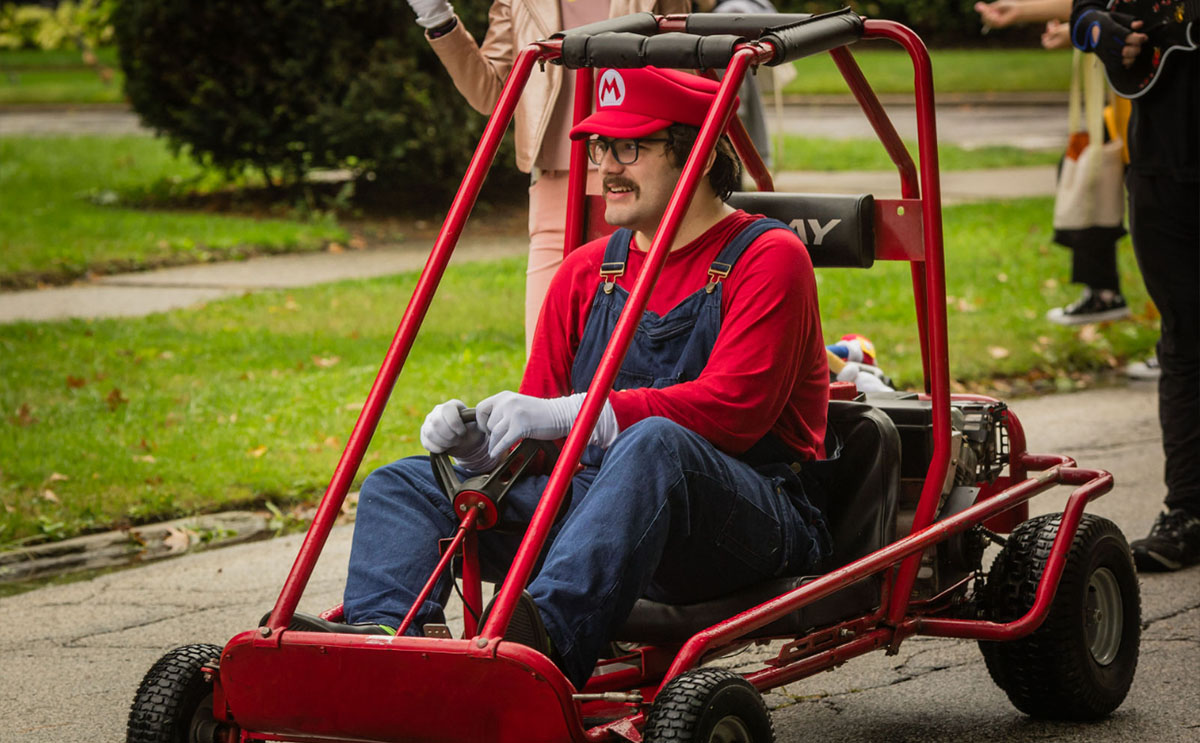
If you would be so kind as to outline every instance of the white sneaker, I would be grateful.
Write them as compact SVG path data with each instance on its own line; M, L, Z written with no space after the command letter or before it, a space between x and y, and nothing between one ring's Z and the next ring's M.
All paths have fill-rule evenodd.
M1151 357L1144 361L1139 361L1131 363L1125 367L1124 372L1126 376L1132 379L1142 381L1151 381L1158 380L1161 375L1161 369L1156 357Z

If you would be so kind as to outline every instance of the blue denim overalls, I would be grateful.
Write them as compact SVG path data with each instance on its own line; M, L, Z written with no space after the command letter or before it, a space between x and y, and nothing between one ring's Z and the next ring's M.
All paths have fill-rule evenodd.
M538 606L568 678L579 688L587 679L599 653L641 595L682 604L712 598L775 576L808 572L829 552L829 537L822 516L808 502L794 475L783 465L763 474L748 462L723 453L699 435L665 418L648 418L627 428L606 451L589 446L582 471L575 476L567 510L552 532L543 561L528 589ZM425 456L398 461L372 473L362 487L345 597L346 620L397 626L437 561L436 540L452 535L457 522L448 500L435 483ZM787 227L778 221L761 219L751 224L722 250L710 269L709 280L662 317L646 311L615 382L615 388L664 387L697 378L706 364L720 329L721 284L749 244L766 230ZM592 378L628 294L614 282L624 270L632 233L621 229L609 238L598 286L572 370L573 389L583 392ZM480 534L480 556L486 580L502 580L548 478L534 475L515 485L504 502L500 525ZM422 610L415 624L441 622L449 581Z

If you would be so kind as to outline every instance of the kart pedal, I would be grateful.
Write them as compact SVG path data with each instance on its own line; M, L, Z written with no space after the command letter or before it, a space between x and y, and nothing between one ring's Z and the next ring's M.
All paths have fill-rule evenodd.
M445 639L452 639L452 635L449 628L446 624L427 624L423 626L423 635L428 638Z

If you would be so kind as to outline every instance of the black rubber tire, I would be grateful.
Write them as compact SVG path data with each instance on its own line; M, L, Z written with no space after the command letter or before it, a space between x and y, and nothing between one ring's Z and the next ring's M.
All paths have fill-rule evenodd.
M719 743L769 743L775 739L771 718L760 693L739 674L721 668L703 668L684 673L670 681L657 696L650 710L643 734L645 743L672 742Z
M205 663L221 657L222 647L210 644L193 644L176 648L159 659L145 675L138 689L131 707L127 728L127 743L191 743L191 729L197 718L206 716L205 702L211 707L212 684L204 680L201 669Z
M1044 623L1032 635L1012 642L979 642L990 676L1020 711L1037 718L1056 720L1095 720L1107 716L1124 701L1136 671L1140 639L1140 594L1129 547L1119 528L1108 519L1084 513L1072 543L1055 597ZM1031 606L1062 517L1056 513L1030 519L1016 528L992 566L980 602L986 618L999 622L1011 621L1024 615ZM1097 606L1106 604L1117 611L1096 613Z

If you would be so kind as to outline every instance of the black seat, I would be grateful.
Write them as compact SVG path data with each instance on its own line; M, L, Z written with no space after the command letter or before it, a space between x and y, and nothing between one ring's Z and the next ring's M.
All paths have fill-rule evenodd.
M876 257L875 200L872 194L853 195L807 194L770 192L737 192L728 199L729 206L780 220L791 227L806 245L814 267L836 267L871 268Z
M895 514L899 491L900 442L898 432L889 417L869 404L845 401L830 401L826 443L829 459L810 468L824 486L828 501L825 511L835 546L827 567L838 568L887 544L894 540ZM682 642L699 631L811 581L817 576L794 576L774 579L714 600L685 605L670 605L643 598L637 602L615 640L653 643ZM774 637L796 635L877 609L880 597L878 575L852 585L811 604L749 635L753 637Z

